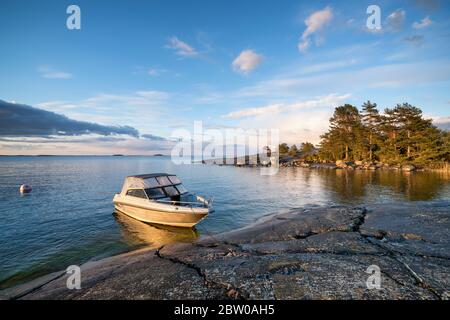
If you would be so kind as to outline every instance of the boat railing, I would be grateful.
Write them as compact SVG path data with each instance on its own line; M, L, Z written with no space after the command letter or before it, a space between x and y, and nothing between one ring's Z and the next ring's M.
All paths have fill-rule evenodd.
M186 205L192 208L193 207L206 207L210 206L206 203L201 201L192 202L186 201L176 201L160 200L156 200L157 202L174 204L175 205L182 205L180 206Z

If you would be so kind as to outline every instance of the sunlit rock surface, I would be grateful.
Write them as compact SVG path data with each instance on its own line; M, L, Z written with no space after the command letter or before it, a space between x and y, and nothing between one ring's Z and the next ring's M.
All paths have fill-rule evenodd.
M23 285L0 292L2 299L274 299L448 299L450 284L450 202L433 202L429 203L388 204L366 207L337 207L300 209L262 219L253 226L212 237L206 237L192 244L173 244L164 246L158 250L142 250L82 265L82 290L68 290L66 286L67 276L64 272L52 274ZM365 272L370 265L379 266L381 273L381 289L368 289L366 282L370 274Z

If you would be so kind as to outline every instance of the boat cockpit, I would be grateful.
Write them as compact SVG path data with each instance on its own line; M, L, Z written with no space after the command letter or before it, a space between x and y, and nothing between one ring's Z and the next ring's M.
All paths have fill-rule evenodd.
M142 175L127 177L123 192L128 196L140 198L167 204L170 204L178 206L199 207L208 207L208 201L207 201L201 197L193 195L184 187L180 179L176 175L156 174L152 174L150 175Z

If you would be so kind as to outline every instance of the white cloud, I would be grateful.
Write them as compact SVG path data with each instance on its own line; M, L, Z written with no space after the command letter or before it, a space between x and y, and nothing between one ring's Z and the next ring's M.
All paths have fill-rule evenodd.
M280 137L280 141L289 143L290 144L299 144L306 141L317 143L320 141L320 135L324 133L328 129L329 123L329 119L332 115L334 110L333 108L323 108L319 110L299 110L292 112L262 115L258 117L248 117L242 119L234 126L245 129L270 128L275 129L279 129Z
M63 111L72 109L77 108L77 105L63 101L50 101L46 102L40 103L36 105L37 107L48 111L59 112L63 112Z
M171 96L169 93L163 91L149 90L143 90L126 94L117 94L101 93L85 99L77 101L52 101L35 104L36 106L45 110L63 114L75 120L94 122L104 125L119 125L126 124L136 128L141 132L153 132L156 130L163 130L167 123L172 119L169 105ZM166 122L160 120L164 118Z
M320 31L329 24L333 17L333 13L331 7L327 7L323 9L315 12L310 15L304 22L307 27L303 33L300 40L301 40L298 45L299 52L306 52L310 46L311 42L310 37L314 34Z
M137 66L136 68L135 66L132 72L133 75L148 75L153 77L160 76L164 74L169 74L169 70L164 68L156 67L157 66L149 67Z
M173 36L173 37L169 38L169 42L167 46L168 48L173 49L175 50L177 55L184 57L193 57L199 54L198 53L192 46L191 46L185 42L181 41L177 37Z
M276 99L282 99L295 98L302 95L320 95L324 88L332 92L341 92L346 91L351 87L353 92L360 90L366 90L372 88L391 88L395 87L404 88L411 90L411 86L434 83L435 82L450 81L448 61L444 60L405 63L404 62L384 64L371 67L358 68L357 70L341 70L304 76L296 74L284 74L276 75L270 79L262 81L250 86L243 87L234 93L236 97L242 98L257 97L275 100Z
M230 118L234 119L250 117L270 115L271 114L276 114L304 109L318 108L323 107L335 107L342 103L351 96L350 94L340 95L334 94L330 94L330 95L318 97L314 99L310 100L302 101L289 104L273 104L266 106L254 108L250 108L234 111L222 116L224 118Z
M299 144L306 141L317 143L320 141L320 135L324 133L328 128L329 124L329 119L332 115L336 106L344 104L349 97L350 99L350 94L339 95L337 94L328 94L330 95L320 96L307 100L290 103L283 103L273 104L256 108L241 109L222 116L222 118L232 118L234 127L246 129L268 128L279 129L280 137L280 141L286 142L290 144Z
M247 74L252 71L262 63L263 57L252 50L243 50L239 55L232 63L232 66L235 71L240 73Z
M348 67L354 65L358 63L358 60L354 59L351 59L347 60L333 61L314 64L303 67L301 69L299 72L301 75L314 73L318 73L331 70L343 68Z
M42 77L49 79L68 79L72 78L72 74L65 72L56 70L48 66L42 66L38 68L38 72L40 73Z
M274 105L263 106L265 107L249 108L231 112L223 116L225 118L231 118L235 119L240 118L254 116L269 114L279 113L281 110L283 105L281 104L272 104Z
M428 17L430 16L427 16L419 22L414 22L412 26L416 29L422 29L427 27L431 25L434 22Z
M404 10L398 9L397 10L391 13L387 18L386 22L388 27L390 31L392 31L396 32L401 30L406 17L406 13Z
M47 139L39 138L0 139L0 146L4 154L17 154L30 155L43 154L66 155L109 155L114 154L137 155L152 155L156 153L169 154L171 149L173 148L174 142L167 140L159 140L140 138L108 137L91 135L87 136L69 137Z
M148 101L157 101L159 102L167 100L169 98L169 94L167 92L154 90L149 90L147 91L140 91L136 92L136 95L144 98Z
M449 130L450 130L450 116L438 117L439 116L434 116L430 118L434 119L433 120L433 123L438 127L442 129Z

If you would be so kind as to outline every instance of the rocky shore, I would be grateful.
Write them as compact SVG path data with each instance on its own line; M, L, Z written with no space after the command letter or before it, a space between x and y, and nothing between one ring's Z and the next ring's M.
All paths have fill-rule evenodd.
M81 290L69 290L66 286L67 277L64 270L0 292L1 299L449 299L450 284L450 202L389 204L361 207L314 207L304 208L266 217L249 227L211 237L205 237L194 243L182 243L166 245L156 250L141 250L85 264L81 268ZM371 275L366 272L369 266L376 266L380 271L380 288L368 289L366 282Z
M398 165L391 165L384 163L379 162L349 161L339 160L334 163L321 163L307 162L302 160L296 159L280 159L280 167L292 167L315 168L340 169L357 170L368 170L372 171L380 169L395 170L399 170L409 172L419 170L423 170L423 168L418 168L412 164Z

